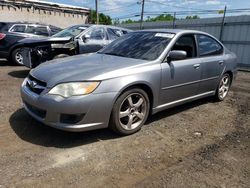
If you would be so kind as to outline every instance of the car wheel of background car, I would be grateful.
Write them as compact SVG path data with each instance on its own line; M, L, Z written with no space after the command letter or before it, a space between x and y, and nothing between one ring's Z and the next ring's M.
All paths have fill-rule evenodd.
M113 107L110 122L110 128L116 132L122 135L127 135L132 134L136 132L140 129L147 119L149 113L150 105L149 99L147 93L143 90L138 88L134 88L127 91L120 95L118 99L116 101Z
M11 59L13 64L18 65L23 65L23 57L21 53L21 49L19 48L18 48L14 50L11 55Z
M54 56L53 60L54 59L55 59L67 57L70 55L67 54L61 54Z
M223 75L220 81L216 92L215 99L218 101L223 101L227 95L229 91L231 83L231 78L229 74L227 73Z

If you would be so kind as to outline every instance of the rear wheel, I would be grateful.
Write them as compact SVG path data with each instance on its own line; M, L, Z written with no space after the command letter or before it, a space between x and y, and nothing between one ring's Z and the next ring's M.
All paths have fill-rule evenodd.
M215 99L218 101L223 101L227 95L229 91L231 83L231 78L229 74L227 73L225 73L222 77L220 81L216 92Z
M11 55L11 60L13 64L18 65L23 65L23 57L21 53L21 48L18 48L14 50L13 51Z
M122 135L127 135L132 134L138 131L143 125L147 119L149 112L150 104L149 99L147 93L143 90L138 88L134 88L123 93L116 101L112 110L110 128L116 132Z

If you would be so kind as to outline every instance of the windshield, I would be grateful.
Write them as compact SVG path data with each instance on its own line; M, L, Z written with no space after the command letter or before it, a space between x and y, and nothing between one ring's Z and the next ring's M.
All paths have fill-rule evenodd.
M106 54L119 56L138 59L149 60L154 60L158 58L164 50L168 44L171 39L173 38L174 34L168 33L146 32L134 32L127 34L119 38L113 42L105 48L97 53Z
M55 37L74 37L78 35L90 26L81 26L77 25L79 26L73 26L65 29L61 31L54 35L52 36Z

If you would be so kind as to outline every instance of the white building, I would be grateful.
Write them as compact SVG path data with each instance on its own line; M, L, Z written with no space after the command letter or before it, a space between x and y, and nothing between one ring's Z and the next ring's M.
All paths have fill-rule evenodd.
M71 25L87 23L89 18L90 13L90 9L84 7L74 6L63 4L51 2L34 0L0 0L0 22L14 22L18 21L25 22L34 22L48 24L63 28L67 27Z

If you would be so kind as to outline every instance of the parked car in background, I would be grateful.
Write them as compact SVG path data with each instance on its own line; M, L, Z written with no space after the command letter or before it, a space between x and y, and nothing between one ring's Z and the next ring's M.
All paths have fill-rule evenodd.
M48 38L29 38L21 40L16 44L16 48L21 48L26 49L22 52L24 59L24 65L30 68L33 68L37 66L41 63L55 58L70 56L74 55L79 54L91 53L96 52L114 40L131 31L127 29L112 26L100 25L76 25L71 27L67 28Z
M15 64L23 64L23 58L20 52L20 49L14 47L17 41L21 40L21 39L34 37L45 36L47 37L55 34L61 30L60 28L50 25L39 24L33 23L11 22L0 22L0 58L6 58L11 62Z
M139 130L145 122L149 114L153 114L165 109L204 97L212 96L219 101L224 100L236 75L237 60L236 55L228 50L224 45L211 35L203 32L188 30L147 30L132 32L119 38L97 53L75 56L58 60L54 60L45 63L30 71L29 75L22 84L21 95L26 111L36 119L48 125L59 129L71 131L82 131L108 127L123 135L132 134ZM207 113L217 113L213 111Z

